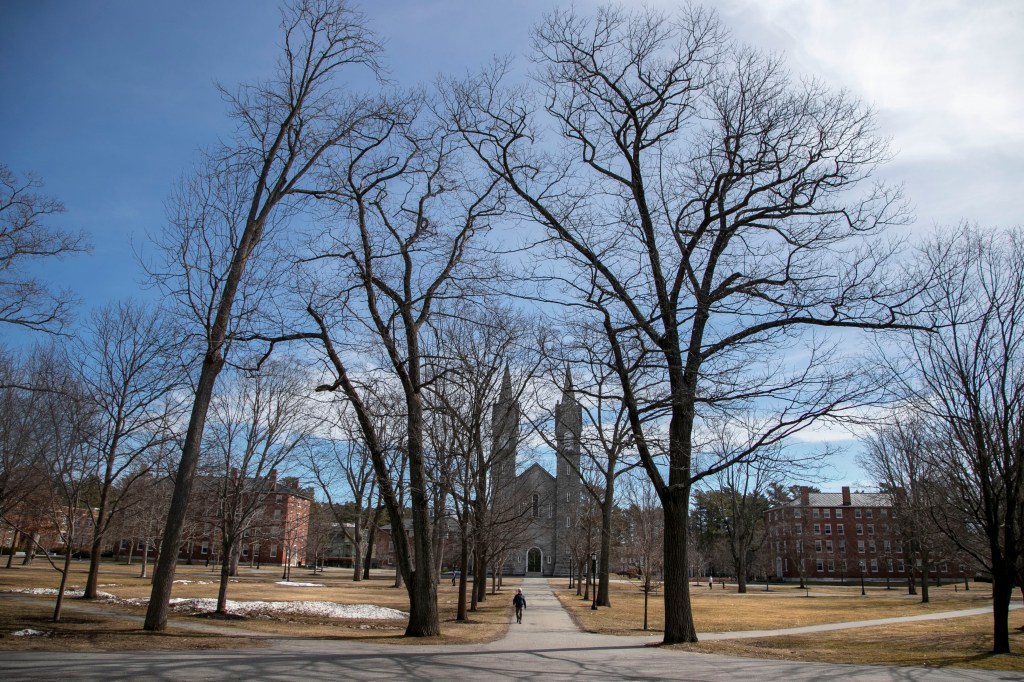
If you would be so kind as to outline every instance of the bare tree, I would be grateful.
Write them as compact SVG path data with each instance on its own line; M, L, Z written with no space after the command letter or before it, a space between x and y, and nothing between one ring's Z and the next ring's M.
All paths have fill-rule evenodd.
M1024 311L1024 234L1019 229L983 231L965 227L935 237L922 251L923 267L937 273L938 285L924 297L927 312L922 315L922 324L935 328L935 333L911 335L907 349L912 372L902 369L894 375L918 398L912 404L929 428L929 465L937 482L932 517L949 539L991 573L993 584L993 653L1009 653L1008 608L1014 585L1024 564L1024 395L1024 355L1022 351Z
M45 284L26 274L27 265L38 259L59 258L90 250L85 234L65 232L47 225L47 219L64 212L64 206L59 200L35 192L43 185L39 178L29 175L21 179L6 165L0 163L0 322L15 325L33 330L59 333L63 330L75 298L71 291L52 292Z
M464 133L488 168L519 199L518 210L542 227L554 264L535 273L556 283L595 317L612 348L637 450L665 510L665 644L696 641L687 583L687 516L692 485L863 399L870 386L841 352L851 345L830 342L829 330L886 329L900 322L909 287L892 279L894 246L876 236L903 217L897 189L863 184L888 154L870 110L844 92L834 93L812 79L795 83L778 60L730 42L713 14L693 5L671 16L652 10L602 9L591 19L566 10L551 13L534 32L537 94L502 88L505 64L466 83L454 105ZM753 422L760 424L744 451L732 451L729 459L701 458L707 420ZM668 460L667 474L657 465L663 451ZM666 433L665 449L651 445Z
M772 459L765 458L752 462L741 462L721 472L715 477L718 484L718 501L721 505L721 513L730 556L737 581L737 592L747 593L747 581L761 547L767 538L764 516L769 507L766 494L768 486L781 472ZM723 444L729 441L723 436Z
M469 175L463 143L425 97L416 95L380 106L374 123L361 129L361 137L352 140L347 163L336 165L332 190L320 194L333 212L333 228L316 240L310 258L307 312L314 322L331 377L318 390L340 391L352 405L376 470L383 500L390 518L399 570L408 586L410 605L409 636L439 635L429 484L424 427L424 346L427 327L444 301L464 296L474 280L486 275L483 269L472 268L474 236L489 228L489 219L500 212L500 197L494 193L495 180ZM364 358L373 358L380 369L379 378L401 391L406 428L412 548L400 532L402 515L393 481L387 481L386 461L365 397L364 361L345 352L345 346L357 347Z
M47 554L47 559L61 574L52 621L59 622L61 618L63 601L69 578L72 559L79 547L87 513L83 506L86 490L94 480L89 444L96 426L95 413L81 386L67 370L68 359L61 348L52 344L35 351L33 359L37 376L45 377L42 383L48 390L36 416L36 431L35 446L45 453L41 460L45 462L51 496L45 510L52 515L52 527L58 531L63 553L62 566L56 566Z
M365 541L375 510L377 479L368 449L362 441L362 436L354 414L348 404L339 401L328 406L332 413L325 421L333 433L315 441L310 449L304 465L312 475L321 493L326 499L326 510L333 516L338 528L353 547L353 581L363 580L362 558L366 548ZM387 451L396 452L400 434L395 427L401 416L395 404L398 397L387 391L367 394L367 403L373 416L376 429Z
M218 502L215 520L220 532L222 559L217 613L226 613L227 591L230 577L237 574L237 566L247 534L258 524L272 521L260 518L279 471L294 465L296 450L310 437L312 426L303 389L304 377L295 362L271 361L264 364L259 372L236 374L228 388L212 400L210 422L207 429L204 448L211 463L216 462L217 473L212 491Z
M95 600L101 551L113 516L128 511L124 504L136 478L148 470L142 465L145 458L175 436L172 426L180 412L180 404L171 393L181 386L183 377L177 352L177 340L159 310L144 308L140 303L123 302L96 310L84 334L77 341L74 365L80 381L97 411L98 427L91 445L97 464L97 488L93 505L93 532L89 570L83 598Z
M936 487L943 485L936 479L937 471L930 463L936 459L937 447L926 421L916 416L913 411L895 412L889 423L877 427L867 442L867 449L860 459L861 466L876 479L883 491L891 495L892 511L895 524L909 560L908 572L911 585L916 572L920 578L922 604L929 601L927 573L934 560L940 541L938 527L931 518L935 505L942 499L935 496Z
M643 630L648 630L648 603L651 592L660 588L661 584L663 551L662 546L663 520L658 508L658 499L649 481L635 475L627 478L625 488L625 500L627 504L625 512L628 529L630 563L638 569L641 580L644 600Z
M33 363L19 361L5 353L0 358L0 520L12 528L13 535L8 567L12 564L14 551L20 540L30 537L32 530L26 522L29 508L39 506L30 499L39 492L38 482L44 469L42 458L44 452L35 446L37 416L46 397L47 386L42 383L44 377L33 371ZM31 542L26 551L26 561L32 554Z
M226 95L231 105L231 117L239 124L235 140L208 154L203 167L189 183L185 183L172 203L171 225L162 245L167 262L157 278L198 328L200 365L192 407L144 627L148 630L165 630L173 576L211 397L231 344L258 312L273 268L266 260L273 234L303 194L303 183L317 173L332 152L364 114L364 102L341 101L339 73L352 64L376 68L379 48L360 15L342 0L293 0L282 12L282 53L273 77Z

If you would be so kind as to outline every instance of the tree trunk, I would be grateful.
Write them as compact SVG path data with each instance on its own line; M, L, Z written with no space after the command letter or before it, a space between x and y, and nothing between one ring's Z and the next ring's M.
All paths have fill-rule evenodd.
M70 571L71 557L72 553L69 542L64 551L64 563L57 595L52 622L57 623L61 620L63 600L66 589L68 577Z
M142 563L139 578L147 578L148 560L148 556L149 542L146 538L143 543Z
M39 542L40 534L37 530L29 535L30 540L24 554L22 565L30 565L33 561L35 557L37 547Z
M1008 621L1009 605L1014 584L1012 568L1008 571L1001 566L995 566L992 575L993 642L992 654L1010 654L1009 629Z
M923 563L920 576L921 592L921 603L927 603L930 601L928 579L928 569L927 564Z
M606 490L602 505L601 533L600 542L600 552L597 579L596 605L610 607L609 588L609 573L611 549L611 532L614 486L614 481L613 477L608 477L606 483Z
M687 575L687 549L686 538L687 534L689 489L684 487L666 491L662 497L664 517L664 593L665 615L664 644L672 644L697 641L697 636L693 620Z
M220 572L220 584L218 590L216 613L223 615L227 613L226 607L228 583L229 583L231 560L226 560L222 562ZM232 548L228 541L224 540L222 543L222 549L223 555L226 559L231 556Z
M374 547L375 546L377 525L379 522L380 506L375 513L373 522L369 529L365 552L365 557L363 563L363 579L367 581L370 577L370 572Z
M457 621L464 622L468 620L467 607L467 573L466 569L469 559L468 539L467 534L463 531L462 543L460 551L460 570L458 586L458 592Z
M736 562L737 578L737 589L738 593L743 594L747 593L747 568L745 556L740 556Z
M7 558L6 567L8 569L12 568L14 556L17 548L20 537L20 532L17 528L13 528L12 533L12 540L10 546L10 551Z
M222 328L209 347L203 361L194 402L178 468L162 541L158 564L154 572L152 590L143 629L150 631L163 631L166 627L169 610L169 605L178 555L188 511L188 507L200 453L202 437L215 383L224 363L220 350L227 324L226 315ZM231 288L231 298L241 276L240 271L233 285L229 280L226 288ZM232 306L227 301L227 311Z

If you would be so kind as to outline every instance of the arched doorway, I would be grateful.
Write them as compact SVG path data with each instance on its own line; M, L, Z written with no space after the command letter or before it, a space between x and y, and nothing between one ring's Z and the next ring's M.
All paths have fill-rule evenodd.
M528 550L527 561L527 573L541 573L541 551L535 547Z

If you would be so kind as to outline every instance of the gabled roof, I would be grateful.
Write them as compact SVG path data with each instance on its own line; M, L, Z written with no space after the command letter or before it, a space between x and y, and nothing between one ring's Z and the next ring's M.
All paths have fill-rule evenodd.
M530 472L536 470L544 475L550 480L554 480L554 476L546 469L536 462L529 467L517 476L517 479L522 479L530 475L535 475Z

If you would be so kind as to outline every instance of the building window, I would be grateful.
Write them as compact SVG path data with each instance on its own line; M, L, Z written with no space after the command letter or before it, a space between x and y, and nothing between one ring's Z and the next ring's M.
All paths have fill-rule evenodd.
M900 559L898 561L898 572L902 573L903 572L905 571L905 565L904 560Z
M891 553L891 544L889 540L884 540L883 545L883 551L887 554Z
M864 560L860 560L859 563L859 568L862 573L867 571L866 570L866 563Z
M872 559L871 562L871 570L874 574L878 572L878 563L876 559Z
M862 510L860 509L855 509L854 512L855 518L861 518L862 514Z
M824 566L823 561L819 559L819 560L816 561L816 568L817 572L823 572Z
M863 525L861 524L856 524L856 534L859 535L863 535Z
M903 547L902 542L898 541L897 540L896 549L896 553L902 553L903 551Z
M829 559L827 563L828 567L828 572L834 572L835 568L834 564L834 560Z
M845 534L845 527L842 525L838 525L837 528L837 532L839 536L844 536Z
M825 535L831 535L832 533L832 525L830 524L825 524Z
M798 535L802 534L802 526L798 524L794 526L794 534Z
M535 492L532 497L532 516L535 518L539 517L539 495Z
M820 535L821 531L820 530L820 524L814 524L813 526L813 530L815 535Z
M120 543L120 549L123 550L127 549L127 539L122 539Z
M201 555L207 555L209 550L208 543L209 542L202 542L201 547Z
M835 512L835 518L839 519L844 517L843 516L843 510L841 509L836 509Z
M865 551L865 543L863 540L859 540L858 539L857 544L858 553L864 553Z
M823 514L824 518L830 518L830 513L831 509L826 508L824 509L823 510Z
M815 540L815 551L820 553L822 550L822 541L820 540Z
M868 544L869 548L870 553L876 553L876 545L874 540L870 540Z
M869 536L873 536L874 534L874 525L872 524L867 524L867 532Z
M872 519L873 517L873 510L871 509L867 509L865 513L866 513L866 518L868 519Z
M801 518L802 514L801 509L798 508L794 510L794 518Z
M884 508L880 510L880 514L881 518L887 518L888 514L888 510Z
M820 513L818 508L814 508L812 512L812 516L816 519L819 518L819 513Z
M831 553L832 551L833 553L833 544L832 540L827 540L826 543L826 551Z
M566 519L566 526L567 528L571 528L571 519L572 518L568 517Z

